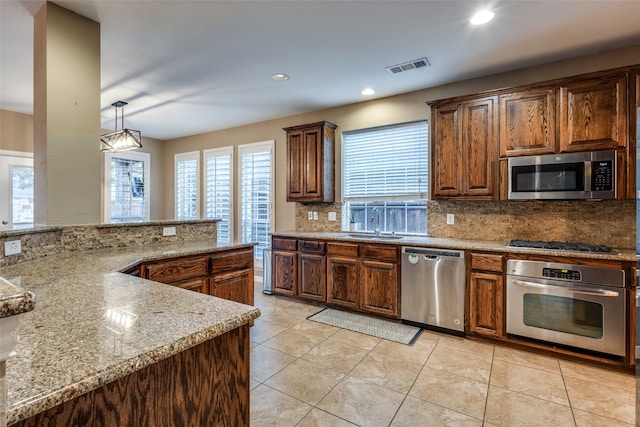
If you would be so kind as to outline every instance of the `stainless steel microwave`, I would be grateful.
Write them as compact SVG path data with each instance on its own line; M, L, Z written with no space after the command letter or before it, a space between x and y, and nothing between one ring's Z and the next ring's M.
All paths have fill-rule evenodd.
M569 200L612 199L616 197L617 158L615 150L531 156L508 158L508 200Z

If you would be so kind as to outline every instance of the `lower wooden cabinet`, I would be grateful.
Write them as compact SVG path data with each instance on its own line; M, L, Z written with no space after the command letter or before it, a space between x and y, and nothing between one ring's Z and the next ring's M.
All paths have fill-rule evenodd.
M274 238L272 244L275 248L272 255L273 285L274 293L316 301L353 310L389 317L397 318L399 314L398 303L399 299L398 258L399 248L395 246L302 240L298 241L296 246L293 242ZM289 250L297 246L297 253Z
M249 305L253 305L254 273L253 248L246 248L225 250L203 255L179 257L168 259L145 262L135 269L130 269L130 273L154 281L238 302Z
M297 295L297 254L294 252L275 250L272 251L272 284L274 293L289 296L293 296Z
M383 315L396 317L398 314L397 304L398 300L398 291L397 264L389 262L381 262L366 260L361 261L361 309L367 311Z
M209 294L221 298L242 303L249 305L253 305L254 287L253 248L242 251L234 251L215 254L211 256L211 275L209 279Z
M326 291L327 287L326 280L326 257L322 255L308 254L302 253L298 255L298 263L299 279L298 296L308 299L322 302L326 301Z
M352 309L358 309L360 298L359 267L360 263L357 259L335 256L327 256L327 287L328 289L327 302L331 304L341 306Z
M468 282L469 295L468 316L468 332L492 337L501 338L505 336L505 315L504 308L505 300L504 277L502 271L502 256L494 254L471 253L470 258L471 269Z

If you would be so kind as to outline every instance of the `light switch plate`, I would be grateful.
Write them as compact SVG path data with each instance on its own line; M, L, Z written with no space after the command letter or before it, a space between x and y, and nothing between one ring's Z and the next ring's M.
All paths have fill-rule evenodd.
M337 220L337 216L336 212L328 212L328 221L335 221Z
M163 227L163 236L175 236L176 234L176 227L174 226L170 226L172 227Z
M315 211L313 213L313 220L318 220L319 218L318 213L319 212Z
M454 214L447 214L446 219L446 224L451 225L453 225L455 221L454 218Z
M16 240L12 241L5 241L4 254L6 256L14 255L16 254L20 254L21 252L21 241L19 240Z

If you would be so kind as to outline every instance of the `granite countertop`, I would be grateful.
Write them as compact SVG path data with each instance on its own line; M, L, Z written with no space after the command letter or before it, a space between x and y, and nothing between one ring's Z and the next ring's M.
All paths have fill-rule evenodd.
M375 239L371 234L342 232L309 232L287 231L271 233L273 236L327 240L341 240L359 242L370 242L407 246L413 246L467 250L474 250L552 256L559 256L592 259L624 261L636 262L636 251L631 249L613 249L609 253L551 250L546 249L516 248L509 247L507 242L441 238L404 235L396 235L391 238L387 235Z
M8 424L14 423L83 394L186 349L225 333L259 317L260 312L257 308L120 273L140 261L211 252L232 248L253 247L253 243L219 246L210 241L180 242L136 247L67 253L47 257L0 269L0 275L11 283L35 294L38 301L34 310L22 314L18 332L20 341L16 348L17 356L7 360Z
M33 310L35 302L35 295L31 292L26 291L20 287L15 285L0 277L0 318L7 317L24 313Z

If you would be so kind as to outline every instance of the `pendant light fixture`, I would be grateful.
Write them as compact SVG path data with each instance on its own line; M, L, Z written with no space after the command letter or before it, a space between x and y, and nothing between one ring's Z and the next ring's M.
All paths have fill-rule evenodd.
M115 121L115 131L101 136L101 151L107 151L116 152L137 149L142 147L140 131L128 129L124 128L124 107L129 103L122 101L118 101L110 105L115 107L116 112ZM118 108L121 108L121 129L118 131Z

